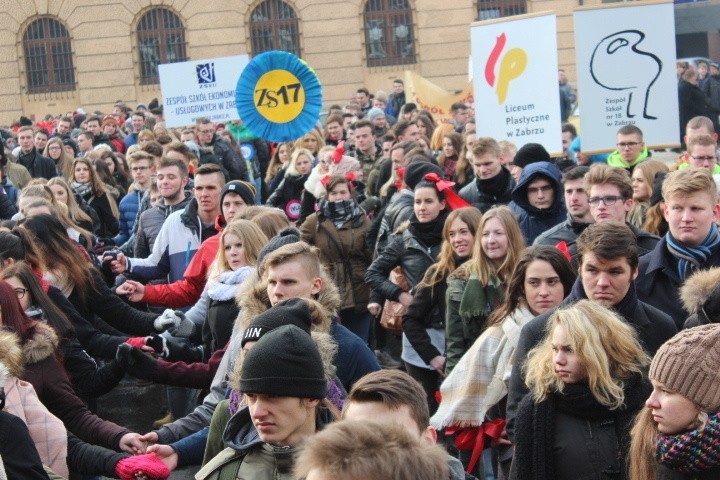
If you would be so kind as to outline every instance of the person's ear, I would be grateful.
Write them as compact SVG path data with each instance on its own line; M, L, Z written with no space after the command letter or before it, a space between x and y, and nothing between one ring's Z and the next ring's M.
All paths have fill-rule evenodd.
M322 278L318 277L313 280L313 284L312 291L311 290L312 295L316 295L320 293L321 290L323 285L323 281Z
M632 199L626 199L624 202L624 209L627 213L628 212L632 209L633 201Z
M437 442L437 431L431 426L429 426L422 432L421 437L425 440L432 445L435 445Z

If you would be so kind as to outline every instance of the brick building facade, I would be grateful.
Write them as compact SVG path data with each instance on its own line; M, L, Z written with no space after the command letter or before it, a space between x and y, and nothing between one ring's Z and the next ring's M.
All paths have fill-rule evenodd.
M572 13L578 0L253 0L134 0L98 2L94 0L3 0L0 15L0 123L6 124L24 114L40 119L46 113L55 115L74 110L78 106L106 111L120 98L132 106L161 95L155 71L158 63L242 54L256 54L271 48L295 51L316 70L324 88L324 104L344 103L352 91L361 86L390 91L393 78L402 78L404 69L412 70L449 90L460 89L467 83L470 50L469 25L476 20L521 13L555 11L558 15L559 63L575 83ZM579 0L582 5L600 4L602 0Z

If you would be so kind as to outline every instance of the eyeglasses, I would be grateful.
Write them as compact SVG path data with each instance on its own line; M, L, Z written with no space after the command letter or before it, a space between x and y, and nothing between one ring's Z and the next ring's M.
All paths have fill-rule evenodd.
M55 150L61 150L62 148L58 146L52 146L48 147L49 152L50 151Z
M612 206L619 200L624 202L625 198L621 196L604 196L600 197L590 197L587 202L591 205L596 206L603 202L607 206Z
M692 156L691 154L691 158L692 158L696 161L702 162L707 161L716 161L717 157L718 156Z
M149 169L151 167L145 166L133 166L135 167L131 167L131 171L141 171Z
M639 143L641 142L621 142L623 143L618 143L616 144L619 149L629 148L633 148L641 144Z
M27 291L27 289L23 288L15 288L16 296L17 294L18 299L23 299Z

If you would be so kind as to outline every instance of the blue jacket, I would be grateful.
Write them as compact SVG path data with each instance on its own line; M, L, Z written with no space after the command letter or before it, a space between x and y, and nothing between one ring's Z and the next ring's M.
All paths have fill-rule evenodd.
M547 230L566 220L567 212L564 203L564 195L561 180L561 172L551 162L536 162L525 167L517 184L512 193L512 201L509 206L516 214L527 245L532 245L535 238ZM530 205L527 190L529 184L539 176L543 176L548 179L554 187L554 198L552 206L547 209L539 209Z
M130 238L139 208L140 203L145 191L133 190L131 186L131 189L121 200L118 207L119 213L119 234L113 239L116 245L120 246L126 243L129 238Z
M163 278L169 275L168 282L169 284L182 278L187 266L202 242L206 239L218 233L214 226L204 228L197 214L198 205L197 200L193 198L183 210L172 213L164 223L153 246L150 256L146 259L128 258L128 272L133 276L143 280L150 280Z

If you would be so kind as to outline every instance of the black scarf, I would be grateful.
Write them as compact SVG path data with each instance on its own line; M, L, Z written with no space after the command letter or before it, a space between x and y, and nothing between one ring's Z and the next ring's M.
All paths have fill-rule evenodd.
M625 404L620 409L612 410L598 402L591 393L588 384L582 383L565 385L563 393L554 392L546 400L537 403L530 393L524 398L518 409L515 426L515 437L516 441L514 457L523 461L513 462L511 479L534 480L551 480L555 478L553 449L554 445L555 411L590 421L613 418L618 442L618 455L624 459L629 449L630 441L630 432L634 416L643 406L651 391L649 381L637 373L624 382ZM625 478L623 470L620 475Z
M443 209L435 219L429 222L421 223L413 212L410 221L409 231L426 247L430 248L440 244L443 240L442 235L444 224L449 212Z
M357 218L363 213L358 204L354 199L346 200L342 200L331 202L322 199L317 203L324 217L332 221L336 228L339 228L349 221L355 220Z
M502 196L506 193L511 173L506 168L502 167L499 174L494 177L487 179L481 179L476 177L476 180L479 192L485 195L496 199Z
M631 282L629 289L624 298L617 304L612 307L613 310L620 315L630 323L632 323L636 306L638 301L634 282ZM572 298L577 300L588 299L580 278L578 278L573 285L571 293Z

